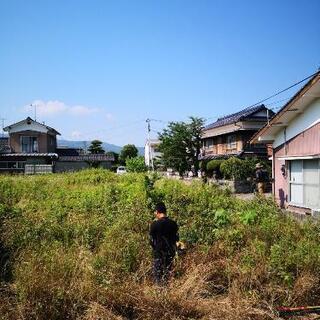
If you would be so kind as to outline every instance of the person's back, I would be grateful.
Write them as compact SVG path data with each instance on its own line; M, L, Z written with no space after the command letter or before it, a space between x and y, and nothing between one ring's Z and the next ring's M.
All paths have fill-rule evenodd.
M171 269L173 261L176 251L176 242L179 241L178 227L176 222L167 217L166 212L166 208L164 203L158 203L156 207L155 212L156 220L153 221L150 227L150 243L152 247L153 251L154 261L153 266L154 278L157 284L162 284L168 280L169 272Z
M163 217L159 219L152 222L150 229L150 234L152 243L152 247L155 254L170 253L174 254L176 245L176 243L179 239L177 234L178 232L178 227L176 222L167 217Z

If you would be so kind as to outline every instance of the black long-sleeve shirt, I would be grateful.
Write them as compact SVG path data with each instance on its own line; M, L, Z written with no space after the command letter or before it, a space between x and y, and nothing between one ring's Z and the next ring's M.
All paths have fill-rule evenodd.
M178 227L176 222L166 217L161 218L161 219L153 221L150 227L150 243L153 249L154 253L173 254L176 248L176 242L179 241Z

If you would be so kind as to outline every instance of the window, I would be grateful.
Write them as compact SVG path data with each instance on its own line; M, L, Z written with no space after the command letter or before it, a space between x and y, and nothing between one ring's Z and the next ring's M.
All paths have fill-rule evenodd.
M213 144L213 140L211 137L210 139L206 139L205 142L205 148L209 148L213 146L214 142Z
M21 138L21 152L26 153L33 153L38 152L38 144L37 137L23 136Z
M309 159L307 160L298 160L290 161L290 201L294 204L300 205L304 206L308 208L320 208L320 159Z
M236 136L234 135L230 135L228 136L227 137L227 149L236 149L237 147Z

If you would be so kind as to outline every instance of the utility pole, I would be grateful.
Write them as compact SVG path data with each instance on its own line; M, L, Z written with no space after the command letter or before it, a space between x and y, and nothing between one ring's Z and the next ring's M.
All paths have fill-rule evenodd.
M153 172L154 170L154 165L151 150L151 142L150 138L151 126L151 119L147 118L149 119L146 119L147 127L147 139L148 151L148 155L149 159L148 163L149 167L151 164L151 168Z
M2 132L2 137L4 137L4 121L7 119L3 118L0 118L1 122Z

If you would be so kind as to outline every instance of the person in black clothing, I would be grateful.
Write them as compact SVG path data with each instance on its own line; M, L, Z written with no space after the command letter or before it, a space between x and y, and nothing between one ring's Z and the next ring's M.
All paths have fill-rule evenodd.
M152 247L153 251L153 274L155 282L160 285L164 284L168 281L169 275L176 252L176 244L179 240L178 229L177 223L167 217L166 212L166 208L165 204L161 202L156 205L155 210L155 219L152 223L150 227L150 243Z

